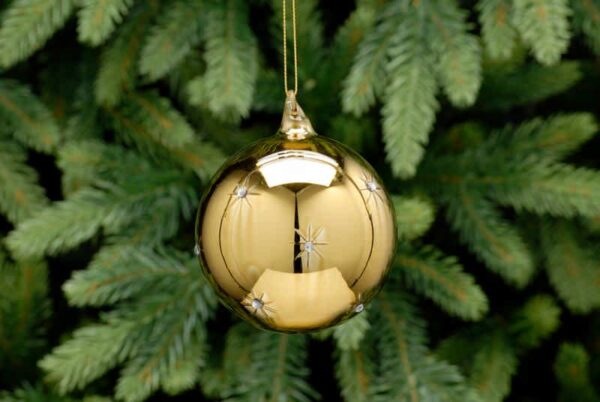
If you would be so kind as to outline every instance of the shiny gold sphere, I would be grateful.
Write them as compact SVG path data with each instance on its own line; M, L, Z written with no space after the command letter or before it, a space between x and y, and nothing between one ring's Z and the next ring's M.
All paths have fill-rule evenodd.
M197 251L204 271L224 304L247 320L263 328L285 332L302 332L324 328L341 322L361 312L380 287L388 269L394 252L396 235L392 205L379 177L368 163L352 150L333 140L310 133L294 137L281 132L275 136L258 142L243 150L229 160L216 175L205 194L199 210L196 227Z

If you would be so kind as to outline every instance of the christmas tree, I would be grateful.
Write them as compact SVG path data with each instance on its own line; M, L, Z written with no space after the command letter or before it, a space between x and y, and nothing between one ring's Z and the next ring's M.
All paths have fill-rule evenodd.
M180 401L371 401L600 401L600 167L597 117L600 94L600 0L358 0L354 2L297 1L299 98L317 131L357 149L378 169L393 197L398 228L398 247L386 286L364 312L340 326L309 335L287 335L261 331L243 323L222 307L200 270L193 252L194 216L202 191L220 164L242 146L276 132L283 106L281 0L8 0L0 5L0 401Z

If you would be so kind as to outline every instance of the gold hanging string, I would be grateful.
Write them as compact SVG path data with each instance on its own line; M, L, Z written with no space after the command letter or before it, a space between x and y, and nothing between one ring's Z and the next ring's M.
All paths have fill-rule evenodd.
M287 55L287 37L286 14L287 5L286 0L282 0L282 17L283 39L283 47L284 69L284 89L287 96L290 91L288 88ZM296 0L291 0L292 6L292 19L293 41L294 63L294 86L293 95L297 95L298 89L298 72L297 45L296 22Z

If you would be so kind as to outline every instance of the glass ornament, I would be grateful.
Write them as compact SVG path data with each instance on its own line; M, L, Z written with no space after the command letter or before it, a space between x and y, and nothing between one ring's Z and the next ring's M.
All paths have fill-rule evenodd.
M260 141L242 150L226 162L215 176L204 194L198 213L196 225L196 250L204 272L223 303L246 320L262 328L283 332L303 332L321 329L337 324L361 312L381 287L395 251L396 233L393 207L378 175L366 161L351 149L331 139L317 135L290 91L286 100L281 127L275 136Z

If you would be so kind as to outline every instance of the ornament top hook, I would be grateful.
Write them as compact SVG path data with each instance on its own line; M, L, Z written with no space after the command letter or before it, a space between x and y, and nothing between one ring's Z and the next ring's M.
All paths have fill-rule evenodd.
M286 98L281 125L279 131L290 140L301 140L312 136L317 135L313 128L311 123L296 100L295 91L289 90Z

